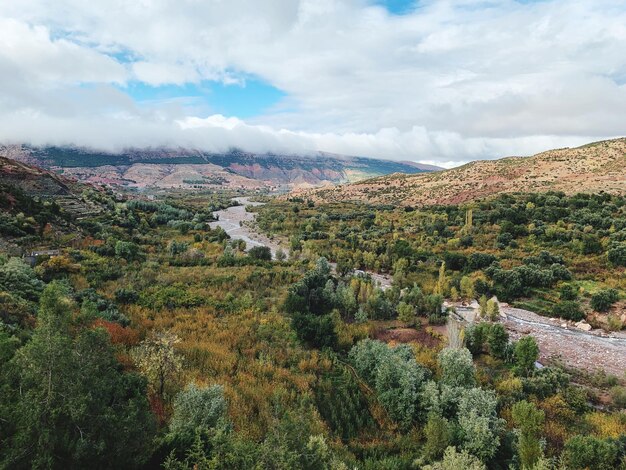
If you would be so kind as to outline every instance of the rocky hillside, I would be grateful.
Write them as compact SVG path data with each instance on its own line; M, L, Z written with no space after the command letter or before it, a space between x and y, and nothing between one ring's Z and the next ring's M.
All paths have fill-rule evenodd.
M24 145L0 146L0 155L26 163L45 167L77 178L83 181L141 188L150 187L173 188L208 188L215 187L238 188L268 188L272 189L302 187L310 187L354 181L399 172L412 174L433 171L440 168L415 163L344 156L321 153L305 156L249 153L235 150L222 154L218 154L186 149L132 149L119 153L108 153L73 147L32 147Z
M511 157L489 161L476 161L457 168L434 173L417 175L395 174L331 188L324 188L308 191L295 191L296 195L321 201L334 202L350 200L382 204L425 205L430 204L458 204L502 193L562 191L568 194L603 191L618 194L626 194L626 138L598 142L575 148L567 148L547 151L530 157Z

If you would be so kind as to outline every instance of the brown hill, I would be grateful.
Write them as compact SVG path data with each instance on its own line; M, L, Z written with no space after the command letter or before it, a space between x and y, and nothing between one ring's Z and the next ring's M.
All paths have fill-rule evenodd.
M352 184L306 191L296 191L289 196L297 196L325 202L356 201L378 204L424 205L433 204L457 204L484 198L501 193L562 191L568 194L583 192L591 193L603 191L616 194L626 194L626 138L588 144L582 147L551 150L529 157L511 157L489 161L475 161L457 168L433 173L413 175L395 174L366 180Z

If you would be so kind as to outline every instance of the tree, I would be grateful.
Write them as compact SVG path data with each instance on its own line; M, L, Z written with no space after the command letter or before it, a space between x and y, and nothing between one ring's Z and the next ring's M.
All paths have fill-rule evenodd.
M429 461L433 461L442 457L443 453L449 446L452 439L452 429L450 424L447 420L436 413L429 413L428 420L424 428L424 433L426 440L423 451L425 458Z
M285 252L282 248L279 247L276 252L275 257L276 255L276 260L280 262L284 262L286 260L287 256Z
M503 325L499 323L491 324L487 333L487 342L489 347L489 351L492 356L499 359L504 359L506 356L507 347L508 347L509 336Z
M540 438L542 428L545 417L544 411L538 409L534 404L526 401L521 401L514 404L512 408L512 417L515 424L520 430L518 446L518 452L522 468L532 468L539 460L542 456L542 452Z
M107 333L102 329L81 329L74 338L75 325L71 325L71 312L75 308L64 285L51 282L42 295L37 326L30 341L16 352L9 365L14 387L11 396L2 398L12 403L8 420L12 427L8 433L7 447L0 450L0 467L25 468L110 468L122 461L131 468L144 464L150 453L155 426L146 397L146 382L136 374L123 372L113 353Z
M559 294L561 301L574 301L578 299L578 289L574 286L570 284L564 284L560 289L560 294Z
M11 258L6 262L0 265L0 289L14 294L25 300L36 302L44 288L44 283L38 279L33 269L18 258Z
M618 449L614 442L608 439L601 439L591 436L586 436L578 435L571 438L566 442L562 455L563 460L567 469L578 470L586 469L593 470L609 470L614 468L617 463L618 453Z
M574 321L578 321L584 319L585 315L579 303L575 301L564 300L554 305L552 312L552 316L556 317Z
M496 298L492 298L487 301L486 308L486 317L491 321L496 321L498 318L500 313L499 304L498 300Z
M397 308L398 316L398 320L411 326L415 324L416 317L415 308L412 306L402 301L398 303Z
M468 388L475 386L475 379L474 375L475 371L470 351L465 348L459 349L449 348L445 348L438 354L438 361L441 372L441 383L450 386Z
M448 281L446 275L446 263L442 262L439 269L438 280L435 289L434 294L445 295L448 290Z
M174 400L173 406L174 410L170 424L170 435L177 436L190 442L198 429L207 430L217 427L226 417L227 407L223 386L217 385L201 388L192 383L179 393Z
M462 436L462 448L483 461L490 459L495 455L500 443L499 435L505 422L497 417L497 399L494 392L477 388L473 388L466 391L459 399L458 420Z
M133 242L117 241L115 245L115 255L128 261L132 261L139 258L139 246Z
M539 348L533 336L525 336L519 340L515 346L514 354L516 365L516 370L522 375L526 376L530 375L535 368L535 364L539 355Z
M392 419L400 424L401 428L408 430L417 417L419 409L419 395L426 377L426 372L415 360L412 350L408 346L404 345L392 349L390 354L384 356L376 371L375 386L379 402L385 408Z
M626 266L626 244L622 243L624 244L617 245L608 250L607 255L609 262L616 266Z
M479 309L478 314L480 318L486 318L487 316L487 304L488 300L486 296L487 295L482 295L479 300Z
M460 294L463 299L473 299L475 295L474 288L474 284L471 278L467 276L462 276L460 283Z
M442 461L423 467L426 470L457 470L461 469L466 470L486 470L486 466L477 458L466 451L458 452L455 447L448 447L446 450Z
M173 333L169 331L162 331L154 333L142 342L132 353L133 360L140 371L147 379L152 390L159 398L163 399L165 395L167 385L177 377L182 368L182 359L175 349L175 345L181 340Z
M390 352L386 344L377 340L365 339L358 342L350 351L348 357L350 362L355 368L361 377L368 383L373 385L375 381L377 367Z

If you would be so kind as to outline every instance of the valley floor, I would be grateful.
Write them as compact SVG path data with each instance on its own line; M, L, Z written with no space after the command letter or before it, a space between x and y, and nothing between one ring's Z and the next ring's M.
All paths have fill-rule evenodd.
M565 324L559 319L543 317L531 311L510 307L502 303L503 323L513 340L529 334L535 337L540 348L540 358L543 364L557 360L572 368L579 368L591 372L601 369L608 373L621 376L626 368L626 334L622 333L605 334L601 329L587 332L578 329L571 324ZM235 199L240 205L230 207L215 213L219 220L210 224L212 228L221 227L232 237L244 240L249 248L256 246L268 246L274 256L280 247L288 255L288 249L281 245L279 241L270 239L254 229L255 213L246 211L246 206L260 206L264 203L254 202L247 197L240 197ZM385 289L391 287L391 276L368 272L375 282ZM465 319L473 321L475 314L466 309ZM337 266L332 263L333 269Z

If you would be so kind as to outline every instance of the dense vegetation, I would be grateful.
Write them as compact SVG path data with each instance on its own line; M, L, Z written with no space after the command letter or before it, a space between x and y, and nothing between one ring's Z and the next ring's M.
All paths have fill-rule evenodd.
M259 212L258 223L265 232L288 242L293 252L309 256L323 256L337 263L341 272L356 269L392 274L397 286L406 287L416 283L428 289L434 289L443 262L447 279L443 294L447 296L477 297L495 295L499 298L542 314L578 320L586 316L592 324L611 329L621 329L624 325L617 302L626 292L626 198L606 194L566 196L561 193L506 195L465 206L437 206L416 209L345 204L318 205L300 200L266 206Z
M102 213L78 222L70 244L64 231L35 231L27 246L60 247L59 256L38 258L32 267L15 257L0 258L0 468L117 468L215 469L252 468L290 469L625 468L626 450L625 392L620 378L601 376L586 382L555 365L536 370L537 345L531 336L513 342L493 314L463 331L455 321L443 326L451 313L442 307L444 297L454 294L471 297L494 293L510 299L541 299L542 305L573 305L600 310L613 308L624 288L620 254L626 238L624 200L607 196L566 198L560 195L503 198L474 207L415 210L338 206L318 208L303 202L276 202L262 208L259 220L264 229L290 238L294 256L273 261L267 249L245 250L245 243L209 226L212 211L226 203L215 195L128 200L105 192L84 195L100 205ZM65 218L63 210L24 197L3 213L14 219L20 212ZM393 273L393 287L384 290L355 268ZM406 342L389 341L390 330L408 334ZM21 245L24 234L9 234L11 243ZM524 220L504 222L522 210ZM520 277L522 286L512 291L512 279ZM336 270L320 255L338 263Z

